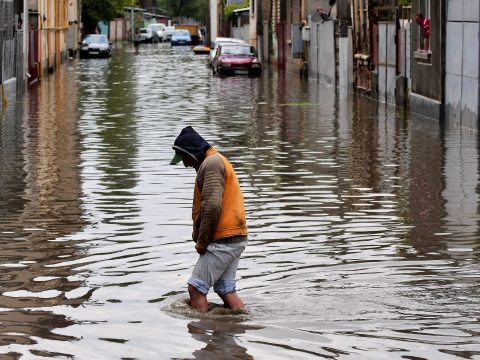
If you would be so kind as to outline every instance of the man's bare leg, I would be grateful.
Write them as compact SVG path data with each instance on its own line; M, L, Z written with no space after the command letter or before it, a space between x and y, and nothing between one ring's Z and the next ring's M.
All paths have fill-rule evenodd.
M244 309L245 305L236 292L231 292L233 293L228 293L223 295L219 295L224 302L227 307L231 309Z
M205 295L189 284L188 286L188 290L190 297L190 304L192 308L205 312L209 311L208 310L208 303L206 295Z

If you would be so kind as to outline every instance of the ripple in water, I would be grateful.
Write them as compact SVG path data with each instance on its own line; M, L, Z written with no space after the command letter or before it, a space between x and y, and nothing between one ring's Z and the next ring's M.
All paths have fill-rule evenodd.
M209 302L209 308L207 313L192 308L189 304L189 299L184 297L171 297L162 305L161 310L175 317L186 319L196 319L217 320L235 322L240 322L249 320L249 316L248 309L242 310L237 309L233 310L225 307L221 304L212 302Z

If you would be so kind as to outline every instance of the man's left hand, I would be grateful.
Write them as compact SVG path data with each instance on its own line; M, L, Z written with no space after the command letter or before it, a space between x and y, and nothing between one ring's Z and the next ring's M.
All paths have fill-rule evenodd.
M195 246L195 248L198 254L202 254L205 253L206 249L205 247L198 243L196 243Z

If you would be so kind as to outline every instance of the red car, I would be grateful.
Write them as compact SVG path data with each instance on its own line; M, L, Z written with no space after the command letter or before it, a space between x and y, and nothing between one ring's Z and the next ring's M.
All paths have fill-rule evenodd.
M233 44L228 43L220 46L213 61L213 74L224 75L244 74L254 76L258 76L262 73L262 68L258 58L254 47L248 44Z

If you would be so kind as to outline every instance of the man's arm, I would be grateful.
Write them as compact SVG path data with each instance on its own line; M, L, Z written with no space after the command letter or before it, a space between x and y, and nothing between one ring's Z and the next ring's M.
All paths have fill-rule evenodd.
M199 170L198 178L201 195L201 221L196 246L197 252L202 253L204 252L214 235L216 228L222 209L222 200L225 182L225 168L223 162L218 156L213 155L206 159Z

